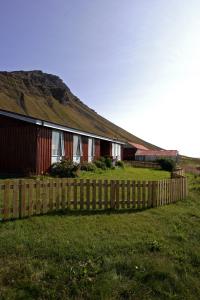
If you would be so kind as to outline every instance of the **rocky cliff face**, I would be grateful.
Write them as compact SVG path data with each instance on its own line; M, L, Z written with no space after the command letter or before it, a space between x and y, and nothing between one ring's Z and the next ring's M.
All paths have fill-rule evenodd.
M44 73L41 71L17 71L15 72L0 72L0 90L7 91L8 94L12 94L16 99L20 99L25 96L23 95L30 94L47 98L49 97L53 97L61 103L61 104L66 105L69 100L69 96L72 95L69 89L59 77L54 75ZM20 100L19 103L20 105Z
M99 135L127 141L128 140L136 143L140 143L147 147L154 149L157 147L146 142L124 130L99 115L76 97L59 77L54 75L44 73L36 70L37 71L26 71L4 72L0 72L0 109L22 114L43 120L93 133Z

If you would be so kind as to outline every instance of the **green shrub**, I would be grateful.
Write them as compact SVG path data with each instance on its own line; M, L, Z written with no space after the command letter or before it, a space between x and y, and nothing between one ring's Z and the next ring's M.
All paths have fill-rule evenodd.
M89 171L94 172L97 168L95 164L93 163L83 162L80 167L81 170L85 171Z
M78 173L80 169L80 165L70 160L63 160L63 161L52 164L50 172L50 175L59 177L63 178L64 177L73 178L78 176Z
M101 160L95 160L94 163L96 166L96 167L101 169L106 170L107 167L106 166L105 162Z
M172 171L175 169L176 165L175 161L174 161L171 159L161 158L163 159L158 159L157 161L160 165L163 170L171 172Z
M104 160L107 168L112 168L113 166L112 159L109 157L105 157L105 160Z
M117 166L121 168L122 168L126 167L124 166L124 162L122 161L116 161L115 166Z

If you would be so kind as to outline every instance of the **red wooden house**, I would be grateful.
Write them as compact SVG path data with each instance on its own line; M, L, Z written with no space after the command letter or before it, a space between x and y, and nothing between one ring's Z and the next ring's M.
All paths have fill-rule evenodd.
M74 128L70 128L61 125L8 111L0 110L0 173L25 173L40 174L47 173L52 163L60 161L62 159L69 159L75 162L80 163L84 161L90 162L103 156L108 156L121 160L121 146L123 142L117 141L110 138L99 136L93 133L85 132Z

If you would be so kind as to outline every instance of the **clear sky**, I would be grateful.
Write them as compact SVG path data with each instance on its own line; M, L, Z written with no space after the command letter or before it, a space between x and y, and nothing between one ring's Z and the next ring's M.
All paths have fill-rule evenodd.
M35 69L59 75L80 99L103 116L137 136L166 149L178 149L183 154L200 157L200 117L200 0L50 0L0 0L0 70L31 70Z

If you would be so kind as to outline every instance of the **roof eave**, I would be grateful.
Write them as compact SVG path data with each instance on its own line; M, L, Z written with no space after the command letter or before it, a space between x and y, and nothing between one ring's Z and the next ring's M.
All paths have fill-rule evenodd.
M107 141L113 142L124 145L126 143L119 140L113 139L112 139L108 137L105 137L91 133L73 128L68 127L50 122L34 118L11 112L3 110L0 110L0 115L6 116L12 118L22 121L26 122L40 126L42 126L58 130L60 130L77 134L94 138L96 138Z

